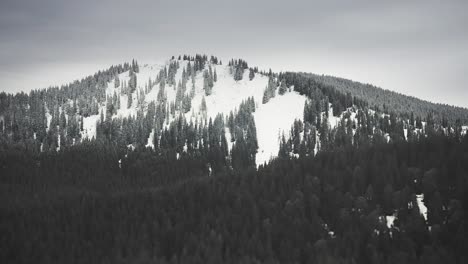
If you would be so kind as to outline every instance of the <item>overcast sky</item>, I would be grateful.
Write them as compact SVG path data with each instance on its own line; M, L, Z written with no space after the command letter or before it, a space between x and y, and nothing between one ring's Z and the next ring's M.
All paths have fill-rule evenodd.
M0 91L17 92L68 82L109 66L136 58L142 63L166 59L173 55L202 53L218 55L224 62L233 57L245 58L249 63L265 69L302 71L333 75L373 84L388 89L432 101L468 107L468 1L463 0L443 1L402 1L348 0L308 1L198 0L147 0L120 1L102 0L84 0L76 1L54 0L0 0Z

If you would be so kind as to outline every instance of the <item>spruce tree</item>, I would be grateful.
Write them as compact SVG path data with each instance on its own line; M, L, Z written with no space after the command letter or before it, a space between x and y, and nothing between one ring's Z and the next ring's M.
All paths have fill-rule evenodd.
M208 70L205 70L203 74L204 80L204 87L205 95L207 96L211 95L212 91L213 84L213 80L211 75Z
M132 95L133 94L129 93L127 95L127 108L130 108L132 104L133 99L132 101Z
M114 87L117 88L120 86L120 80L118 75L116 75L114 79Z
M281 82L278 93L281 95L284 95L286 93L287 89L285 80L283 79Z
M249 80L252 81L254 79L255 75L254 69L250 68L249 73Z
M137 84L137 77L135 73L133 71L130 76L130 78L128 84L130 92L132 93L136 90Z
M262 99L262 104L266 104L269 100L270 98L268 88L265 88Z

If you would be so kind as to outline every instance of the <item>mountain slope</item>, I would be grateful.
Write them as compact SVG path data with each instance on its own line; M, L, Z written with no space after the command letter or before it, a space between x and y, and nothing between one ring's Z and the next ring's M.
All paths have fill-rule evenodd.
M368 102L370 107L374 109L379 109L385 112L393 111L399 114L404 114L413 113L418 116L423 117L433 114L435 119L439 122L442 122L442 119L446 119L450 122L454 123L458 118L464 124L468 124L468 109L466 108L453 106L445 104L429 102L418 98L383 89L370 84L365 84L342 78L332 76L311 74L312 73L301 73L305 76L309 77L319 84L332 87L343 93L350 93L352 96L357 97Z
M262 103L263 93L268 84L269 77L259 73L250 81L249 76L249 70L245 71L241 80L234 81L231 67L227 65L210 64L213 70L217 72L217 80L214 84L211 95L205 95L203 71L196 72L194 80L195 93L191 101L191 108L186 114L179 110L169 117L169 123L182 113L187 120L195 121L197 119L210 118L214 120L218 114L222 114L226 117L233 111L238 108L241 103L249 98L254 98L256 108L254 116L258 135L258 154L256 158L256 164L262 164L278 154L280 137L284 133L288 133L294 119L302 119L303 115L304 104L307 98L293 91L289 91L282 96L278 95L266 104ZM132 105L127 107L128 95L122 94L122 85L116 87L114 79L107 83L106 96L111 97L115 94L120 94L120 106L113 118L125 118L131 116L136 116L139 110L145 110L146 114L148 103L157 102L161 86L157 83L148 88L147 80L151 79L155 80L158 74L175 59L163 63L139 66L139 72L135 74L138 80L136 90L132 94ZM189 61L178 61L179 67L174 77L175 83L164 86L168 104L175 103L176 97L177 84L183 81L182 71L188 66ZM96 124L99 119L100 113L105 112L106 105L102 105L99 114L89 116L84 118L84 129L82 136L90 139L96 137ZM129 71L118 74L120 82L130 82ZM138 94L145 94L144 104L138 105ZM200 109L203 98L206 103L206 117ZM227 127L226 132L231 134Z

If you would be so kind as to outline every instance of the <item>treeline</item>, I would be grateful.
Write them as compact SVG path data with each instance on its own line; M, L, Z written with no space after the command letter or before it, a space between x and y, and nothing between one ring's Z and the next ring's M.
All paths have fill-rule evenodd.
M444 104L430 102L388 90L382 89L373 85L356 82L342 78L324 75L320 75L301 73L300 75L311 79L318 84L329 87L333 87L341 93L350 93L352 96L368 102L368 107L388 113L393 112L408 118L411 113L422 118L432 114L436 122L440 123L445 119L454 124L458 118L464 124L468 124L468 109Z
M48 146L54 143L57 147L58 134L70 134L72 138L79 140L80 134L77 128L82 127L84 117L99 114L99 109L102 103L107 100L106 95L107 83L115 78L118 74L138 67L137 61L133 61L132 64L126 63L122 65L113 66L108 69L61 87L51 87L46 89L34 90L28 94L22 93L12 94L0 93L0 136L13 142L22 142L26 144L32 144L43 143Z
M279 156L283 157L292 155L307 156L316 154L317 151L349 146L360 147L383 143L392 142L407 141L412 142L429 135L444 135L457 141L461 140L463 136L463 128L458 120L452 126L448 122L444 124L437 124L431 114L426 118L424 124L422 119L411 114L408 120L403 119L392 112L391 114L382 114L366 108L360 109L354 106L341 113L340 118L336 124L330 124L329 119L330 106L327 96L321 100L313 99L321 97L313 97L305 102L303 120L295 120L287 137L283 135L280 145Z

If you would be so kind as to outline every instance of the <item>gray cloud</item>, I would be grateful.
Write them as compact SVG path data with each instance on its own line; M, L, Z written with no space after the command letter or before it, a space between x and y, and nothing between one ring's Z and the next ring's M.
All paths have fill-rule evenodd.
M208 0L165 1L155 0L120 1L102 0L98 1L28 0L3 0L0 4L0 90L12 92L63 83L108 66L135 58L143 62L166 58L171 55L196 52L215 54L226 60L232 57L243 57L253 64L276 70L297 70L335 75L375 84L385 88L437 102L468 106L468 78L465 74L468 70L468 36L466 28L468 17L464 14L468 7L467 1L369 1L288 1L251 1L244 0L230 1Z

